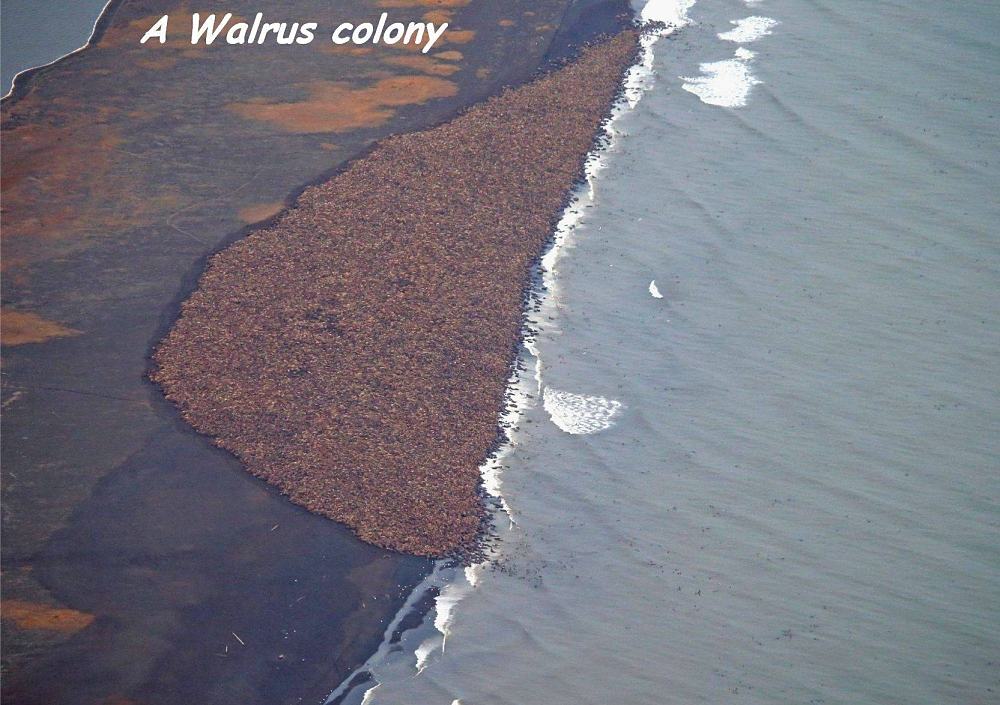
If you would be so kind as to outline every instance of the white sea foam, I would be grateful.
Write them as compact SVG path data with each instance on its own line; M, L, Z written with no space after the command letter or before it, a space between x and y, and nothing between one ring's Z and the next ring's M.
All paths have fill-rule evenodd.
M460 582L456 581L445 586L436 600L434 626L442 634L442 651L444 650L449 633L455 607L467 593L472 584L464 585Z
M706 104L724 107L740 107L746 104L752 87L761 83L751 72L750 61L754 55L741 47L732 59L702 63L699 67L702 75L695 77L680 77L684 82L681 87L697 96Z
M465 567L464 572L465 578L474 589L478 585L480 578L480 574L484 567L482 563L477 563Z
M735 26L732 30L718 34L719 39L740 43L748 43L770 34L773 27L778 24L777 20L768 17L756 16L752 16L730 22Z
M417 673L422 672L426 667L431 655L437 651L442 645L442 638L436 635L423 641L415 651L416 661L415 669ZM365 697L367 698L369 693L373 693L374 687L367 691Z
M377 684L373 686L366 691L360 705L369 705L372 701L376 689L380 687L380 684L376 683Z
M615 416L623 406L621 402L599 396L591 396L558 390L548 386L544 393L544 407L554 424L567 433L581 435L595 433L611 427Z
M627 109L635 108L643 93L651 87L655 74L653 64L654 57L653 46L659 39L688 24L687 11L694 5L694 0L649 0L640 12L640 19L644 22L661 22L666 26L659 32L645 33L640 39L641 45L640 60L627 73L624 83L624 89Z
M753 87L761 83L754 75L751 69L751 62L755 57L755 53L740 45L736 50L732 59L702 63L699 67L702 75L694 77L681 77L684 89L696 95L706 104L724 107L740 107L746 104ZM773 18L756 15L730 21L734 26L730 31L718 33L720 39L742 44L753 42L770 34L772 30L779 22ZM757 4L757 0L745 0L748 7Z
M655 280L652 280L649 285L648 289L650 294L653 298L662 299L663 297L656 285Z
M418 586L414 588L385 630L382 640L376 652L364 664L360 666L334 690L327 697L326 704L344 696L352 688L351 684L357 675L366 672L370 675L375 684L366 688L365 702L371 702L376 695L372 692L382 684L374 677L375 666L389 662L390 657L399 649L393 641L393 636L400 628L403 621L426 595L427 590L447 584L450 579L449 568L445 562L439 562L431 573ZM439 648L442 635L436 633L428 642L425 650L417 649L417 659L421 668L426 665L427 658Z
M648 0L640 12L640 19L644 22L662 22L668 26L668 31L688 23L687 11L694 5L695 0Z

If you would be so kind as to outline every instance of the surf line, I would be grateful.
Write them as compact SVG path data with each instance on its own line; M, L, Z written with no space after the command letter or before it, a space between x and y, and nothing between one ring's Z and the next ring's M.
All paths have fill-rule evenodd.
M273 35L270 40L278 44L311 44L319 27L317 22L265 22L263 13L257 12L252 23L240 21L229 24L233 17L232 13L225 13L221 19L214 13L206 15L204 21L199 13L192 13L190 44L211 45L225 33L222 41L230 45L264 44ZM389 22L388 13L382 12L377 23L365 22L357 24L346 22L339 24L331 36L331 41L338 45L352 43L357 45L372 44L387 44L422 45L421 53L427 53L443 35L448 26L447 22L436 25L432 22ZM140 44L145 44L153 38L161 44L166 42L170 15L164 15L140 38Z
M640 20L659 24L646 27L640 38L640 54L623 77L621 94L612 107L609 117L600 127L594 146L585 158L585 182L577 185L556 226L552 242L539 263L540 282L532 293L539 308L524 314L524 347L518 364L508 380L504 399L512 403L501 415L500 426L506 430L506 442L479 467L484 489L499 500L493 509L494 517L501 512L507 515L511 530L518 526L502 489L502 475L506 458L515 448L526 412L541 401L544 407L544 391L549 387L543 382L541 357L538 341L547 320L555 320L559 309L556 263L583 220L585 211L595 204L598 174L605 167L607 158L627 134L616 126L621 117L636 107L643 95L651 88L655 74L653 67L654 46L658 39L687 24L686 10L694 0L677 0L676 5L665 6L652 0L653 10L644 10ZM433 571L407 598L407 602L392 621L377 652L345 679L328 697L324 705L341 702L354 687L364 688L363 704L377 701L375 689L381 686L398 687L402 680L378 680L380 668L391 674L390 658L416 658L411 678L433 664L429 660L436 649L443 653L459 603L481 584L491 561L502 555L502 546L493 545L486 559L463 568L450 565L447 560L438 560ZM404 617L432 586L439 593L434 602L432 626L437 633L424 637L426 622L408 631L420 641L417 650L401 653L397 646L407 638L404 634L398 642L392 642ZM358 683L362 673L370 678Z

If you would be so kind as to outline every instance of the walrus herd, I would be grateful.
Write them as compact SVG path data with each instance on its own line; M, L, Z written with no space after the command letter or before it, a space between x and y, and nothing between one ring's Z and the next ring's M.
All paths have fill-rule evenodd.
M237 456L253 474L278 487L297 504L350 526L362 540L387 548L429 557L475 553L487 515L478 468L502 438L498 424L507 382L522 335L523 314L533 270L582 171L586 157L619 92L623 75L638 51L638 31L630 29L583 48L576 59L523 86L507 90L434 129L391 137L331 179L304 191L293 208L211 258L195 292L183 303L178 320L154 353L151 377L194 427Z

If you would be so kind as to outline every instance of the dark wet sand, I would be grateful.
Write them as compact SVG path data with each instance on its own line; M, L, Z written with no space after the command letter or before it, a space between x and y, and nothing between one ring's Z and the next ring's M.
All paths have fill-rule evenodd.
M181 317L157 351L154 378L191 424L237 455L252 473L277 486L297 503L350 526L364 541L427 557L472 552L486 517L478 468L496 443L506 384L520 339L524 301L533 265L548 240L637 49L637 31L627 30L583 50L580 57L534 82L503 93L434 129L390 138L332 180L304 191L295 205L271 227L256 232L212 258L195 294L183 304Z
M135 45L139 35L159 14L180 12L180 1L126 0L113 6L93 47L28 76L3 104L3 304L18 333L3 349L3 598L13 606L3 612L4 703L86 703L295 702L320 698L372 650L402 593L422 576L430 562L364 545L343 527L293 506L188 427L145 377L151 346L165 334L211 253L242 235L247 223L274 212L305 185L323 178L388 134L434 125L509 83L524 81L541 66L567 8L562 0L457 5L443 10L431 1L391 10L410 19L445 10L458 34L420 65L385 50L362 54L267 46L248 51L193 48L178 40L148 51ZM379 3L293 0L284 4L286 15L330 23L343 17L378 16ZM257 118L244 105L284 103L328 115L321 125ZM370 109L345 122L330 117L330 96L363 90ZM259 8L249 2L231 2L226 9L249 17Z

